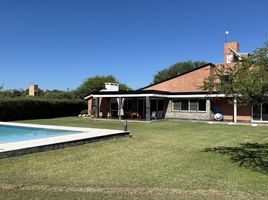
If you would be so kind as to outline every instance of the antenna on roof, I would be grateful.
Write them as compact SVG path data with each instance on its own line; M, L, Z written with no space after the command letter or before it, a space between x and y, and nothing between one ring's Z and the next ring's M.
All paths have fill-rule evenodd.
M227 36L229 33L229 31L225 31L225 44L227 41Z

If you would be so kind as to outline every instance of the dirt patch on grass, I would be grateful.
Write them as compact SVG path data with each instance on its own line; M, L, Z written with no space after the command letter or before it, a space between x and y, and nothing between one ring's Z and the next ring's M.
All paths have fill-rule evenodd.
M119 187L113 187L115 188L107 187L102 188L98 187L69 187L65 186L61 187L55 187L40 185L32 185L28 186L20 184L0 184L0 190L16 190L20 191L47 192L61 192L70 193L74 192L83 193L91 193L114 194L125 194L133 196L137 195L141 196L143 195L155 197L164 197L169 195L184 196L198 196L202 199L203 198L216 199L268 199L268 193L245 192L237 191L222 191L210 189L208 190L204 190L200 189L196 190L185 190L177 188L141 188Z

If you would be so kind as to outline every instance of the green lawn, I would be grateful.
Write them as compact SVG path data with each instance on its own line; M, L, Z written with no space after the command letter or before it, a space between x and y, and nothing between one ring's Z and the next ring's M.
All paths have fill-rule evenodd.
M262 127L218 125L211 125L204 123L164 121L153 123L129 123L129 127L132 137L127 137L83 145L66 149L46 152L0 160L0 199L268 199L268 127ZM123 129L123 122L89 120L75 117L22 121L29 123L91 127Z

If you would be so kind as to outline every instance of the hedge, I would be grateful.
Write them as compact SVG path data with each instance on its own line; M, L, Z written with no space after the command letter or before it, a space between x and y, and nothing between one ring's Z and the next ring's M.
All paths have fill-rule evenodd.
M18 99L4 99L0 100L0 121L10 121L15 120L32 119L49 118L69 116L74 116L79 114L82 109L83 111L86 107L86 102L81 100L65 100L39 99L22 98Z

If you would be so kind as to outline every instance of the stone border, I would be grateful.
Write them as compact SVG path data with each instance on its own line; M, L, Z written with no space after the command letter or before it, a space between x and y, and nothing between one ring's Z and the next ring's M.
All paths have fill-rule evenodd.
M57 136L39 139L23 141L15 142L4 143L0 144L0 159L3 158L17 156L34 153L65 148L93 142L111 139L129 135L128 131L115 130L109 129L85 128L76 127L60 126L43 125L31 124L15 123L9 122L0 122L0 125L16 126L20 127L39 128L58 130L76 131L77 133L66 135Z

